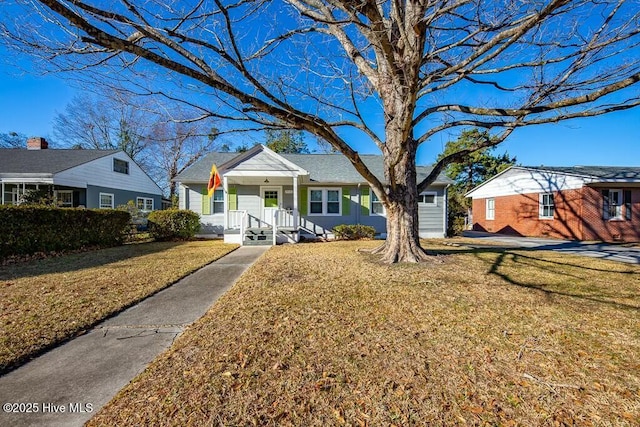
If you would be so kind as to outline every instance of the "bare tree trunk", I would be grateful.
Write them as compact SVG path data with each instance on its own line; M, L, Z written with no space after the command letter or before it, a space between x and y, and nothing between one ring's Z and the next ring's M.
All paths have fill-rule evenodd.
M382 255L382 261L386 263L407 262L413 263L427 260L428 256L420 245L417 195L417 181L415 159L415 152L418 146L412 138L401 143L399 139L402 135L388 135L387 146L397 148L385 157L385 177L388 184L386 188L388 201L385 205L387 220L387 237L385 243L373 252ZM396 144L389 144L389 140L396 141Z

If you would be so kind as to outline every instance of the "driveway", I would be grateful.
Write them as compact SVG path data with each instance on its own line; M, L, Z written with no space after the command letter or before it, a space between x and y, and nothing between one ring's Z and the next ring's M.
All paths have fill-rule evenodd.
M465 231L462 236L477 239L480 245L484 242L497 242L504 243L511 248L528 248L542 250L549 250L571 254L622 262L634 264L640 264L640 248L636 247L630 247L620 244L586 242L543 238L538 238L524 237L472 231Z

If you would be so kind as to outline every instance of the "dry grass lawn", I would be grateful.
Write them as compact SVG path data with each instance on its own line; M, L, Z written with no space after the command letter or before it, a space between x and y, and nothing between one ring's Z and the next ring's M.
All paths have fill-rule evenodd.
M88 424L93 425L220 425L349 426L470 425L532 426L538 425L633 426L640 420L640 267L554 253L492 249L472 250L428 243L439 254L434 264L381 266L373 256L356 252L357 248L374 246L376 242L337 242L275 247L265 254L213 307Z
M235 249L238 245L226 245L218 241L195 241L186 243L167 242L136 244L4 266L0 266L0 373L19 364L50 347L80 333L101 320L168 286L187 274Z

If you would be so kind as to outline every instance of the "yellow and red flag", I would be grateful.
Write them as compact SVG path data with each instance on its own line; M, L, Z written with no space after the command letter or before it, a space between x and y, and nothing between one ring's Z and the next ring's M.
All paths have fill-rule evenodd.
M215 165L216 164L213 164L211 170L207 188L209 197L212 197L214 192L216 188L220 186L221 182L221 178L219 174Z

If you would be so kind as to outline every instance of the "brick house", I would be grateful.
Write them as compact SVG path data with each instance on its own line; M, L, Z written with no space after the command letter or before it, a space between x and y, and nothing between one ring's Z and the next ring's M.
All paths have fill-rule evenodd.
M470 191L466 196L472 198L473 230L536 237L548 237L581 240L632 242L640 241L640 167L600 167L594 166L558 167L535 167L513 166Z

